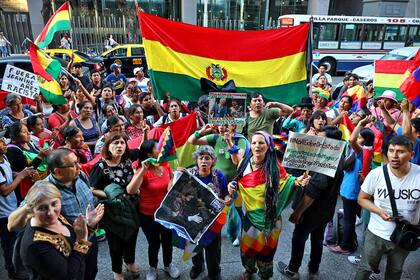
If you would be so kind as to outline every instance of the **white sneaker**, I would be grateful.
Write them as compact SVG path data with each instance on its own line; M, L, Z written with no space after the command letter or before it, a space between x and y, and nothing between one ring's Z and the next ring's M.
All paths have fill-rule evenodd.
M164 267L164 271L173 279L175 279L179 277L180 276L180 272L178 268L172 263L168 266L170 267Z
M158 276L157 269L158 268L150 267L148 273L147 271L146 279L149 280L157 280Z
M379 273L372 272L369 277L369 280L381 280L381 274Z
M355 265L358 265L359 264L361 260L361 256L348 256L347 258L349 262Z
M237 238L233 241L232 245L235 247L239 246L239 239Z

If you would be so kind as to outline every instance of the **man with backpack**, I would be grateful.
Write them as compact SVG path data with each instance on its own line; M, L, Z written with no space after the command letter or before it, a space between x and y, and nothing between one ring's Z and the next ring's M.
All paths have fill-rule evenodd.
M25 168L13 178L13 173L9 162L6 156L7 148L7 144L4 132L0 134L0 237L5 265L5 269L7 270L9 278L14 279L22 279L19 272L15 270L12 262L13 256L13 246L15 242L17 234L15 231L7 231L8 216L17 208L17 199L14 191L19 185L22 180L27 177L33 176L36 171L33 167Z
M389 146L387 154L389 163L382 168L376 168L369 173L362 184L358 199L359 205L369 211L371 215L365 235L364 249L355 279L359 280L368 279L372 271L378 273L381 259L383 255L387 255L387 263L385 275L385 279L400 279L404 263L410 251L418 249L419 243L420 197L420 166L409 162L413 156L413 143L409 138L402 136L394 136L389 142ZM417 241L408 245L401 243L399 239L400 235L398 231L402 222L404 222L413 228L417 228Z

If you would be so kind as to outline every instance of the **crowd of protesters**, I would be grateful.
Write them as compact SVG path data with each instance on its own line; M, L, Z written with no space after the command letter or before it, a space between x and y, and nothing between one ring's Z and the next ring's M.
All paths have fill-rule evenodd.
M292 106L277 102L265 102L263 95L258 92L251 94L246 126L223 125L215 126L207 124L207 115L221 113L210 108L208 96L204 93L197 103L168 98L163 101L156 100L143 68L133 69L134 78L128 79L121 73L121 65L111 64L112 73L104 79L99 72L92 72L89 77L80 72L81 64L70 64L72 76L62 73L59 82L67 103L53 106L39 96L32 105L23 103L22 97L9 93L5 101L7 107L1 110L0 165L0 238L8 276L12 279L95 279L98 270L97 257L107 252L98 251L98 241L107 239L114 279L123 279L123 269L137 279L141 269L136 262L136 241L141 227L148 242L148 264L147 280L157 279L158 253L162 246L164 270L174 280L182 274L173 261L172 232L154 220L154 214L172 185L175 172L189 172L211 188L240 218L240 232L233 242L240 245L240 257L244 271L240 279L249 280L256 272L261 279L272 279L275 265L273 261L283 223L294 223L290 260L285 267L278 267L281 273L292 279L298 279L306 241L311 238L311 252L308 266L310 279L318 279L326 229L333 219L338 198L343 202L343 239L328 247L332 253L348 255L351 262L357 265L356 279L380 279L379 264L382 256L388 256L385 279L400 279L404 262L410 252L395 245L390 239L395 223L381 165L387 165L399 213L412 224L418 224L420 217L420 133L420 111L405 100L399 103L395 92L389 89L376 99L372 82L362 84L356 75L347 72L341 84L335 86L323 65L308 85L308 96ZM302 170L286 169L281 165L281 152L275 148L273 134L286 134L291 131L339 140L343 138L339 127L345 114L355 126L334 177ZM151 132L162 125L178 121L194 111L197 115L197 131L188 138L188 142L199 146L192 156L196 165L172 170L168 163L151 164L146 159L158 157L157 141ZM193 258L189 277L196 279L207 267L209 280L221 279L221 234ZM358 247L355 225L358 216L365 226L362 256L350 256ZM362 87L367 99L366 106L353 106L355 101L347 92L354 86ZM288 221L281 219L281 213L291 203L293 212ZM129 140L139 140L139 147L129 148Z

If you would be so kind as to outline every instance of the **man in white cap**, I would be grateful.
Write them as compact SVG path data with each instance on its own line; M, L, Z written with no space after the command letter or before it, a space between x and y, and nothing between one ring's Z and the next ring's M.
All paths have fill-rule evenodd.
M145 77L144 68L142 67L136 67L133 71L133 73L137 82L137 86L141 89L141 92L148 92L148 87L147 82L148 84L149 79Z
M398 102L396 98L396 94L394 91L390 90L385 90L382 95L378 98L376 103L377 107L370 108L373 115L378 119L376 120L382 121L384 124L388 129L392 129L388 124L385 119L383 111L387 110L392 117L400 124L402 123L403 116L400 110L396 108L398 104Z

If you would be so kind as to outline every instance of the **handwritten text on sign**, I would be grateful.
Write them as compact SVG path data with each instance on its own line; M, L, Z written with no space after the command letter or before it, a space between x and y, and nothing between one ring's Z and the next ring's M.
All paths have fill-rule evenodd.
M290 132L289 138L283 161L283 165L286 167L312 171L324 174L331 177L334 177L343 151L345 146L345 142L324 137L315 136L298 133Z
M37 75L32 73L13 66L9 64L6 67L5 72L3 78L1 89L8 92L15 93L19 95L33 99L38 95L40 91L38 85Z

